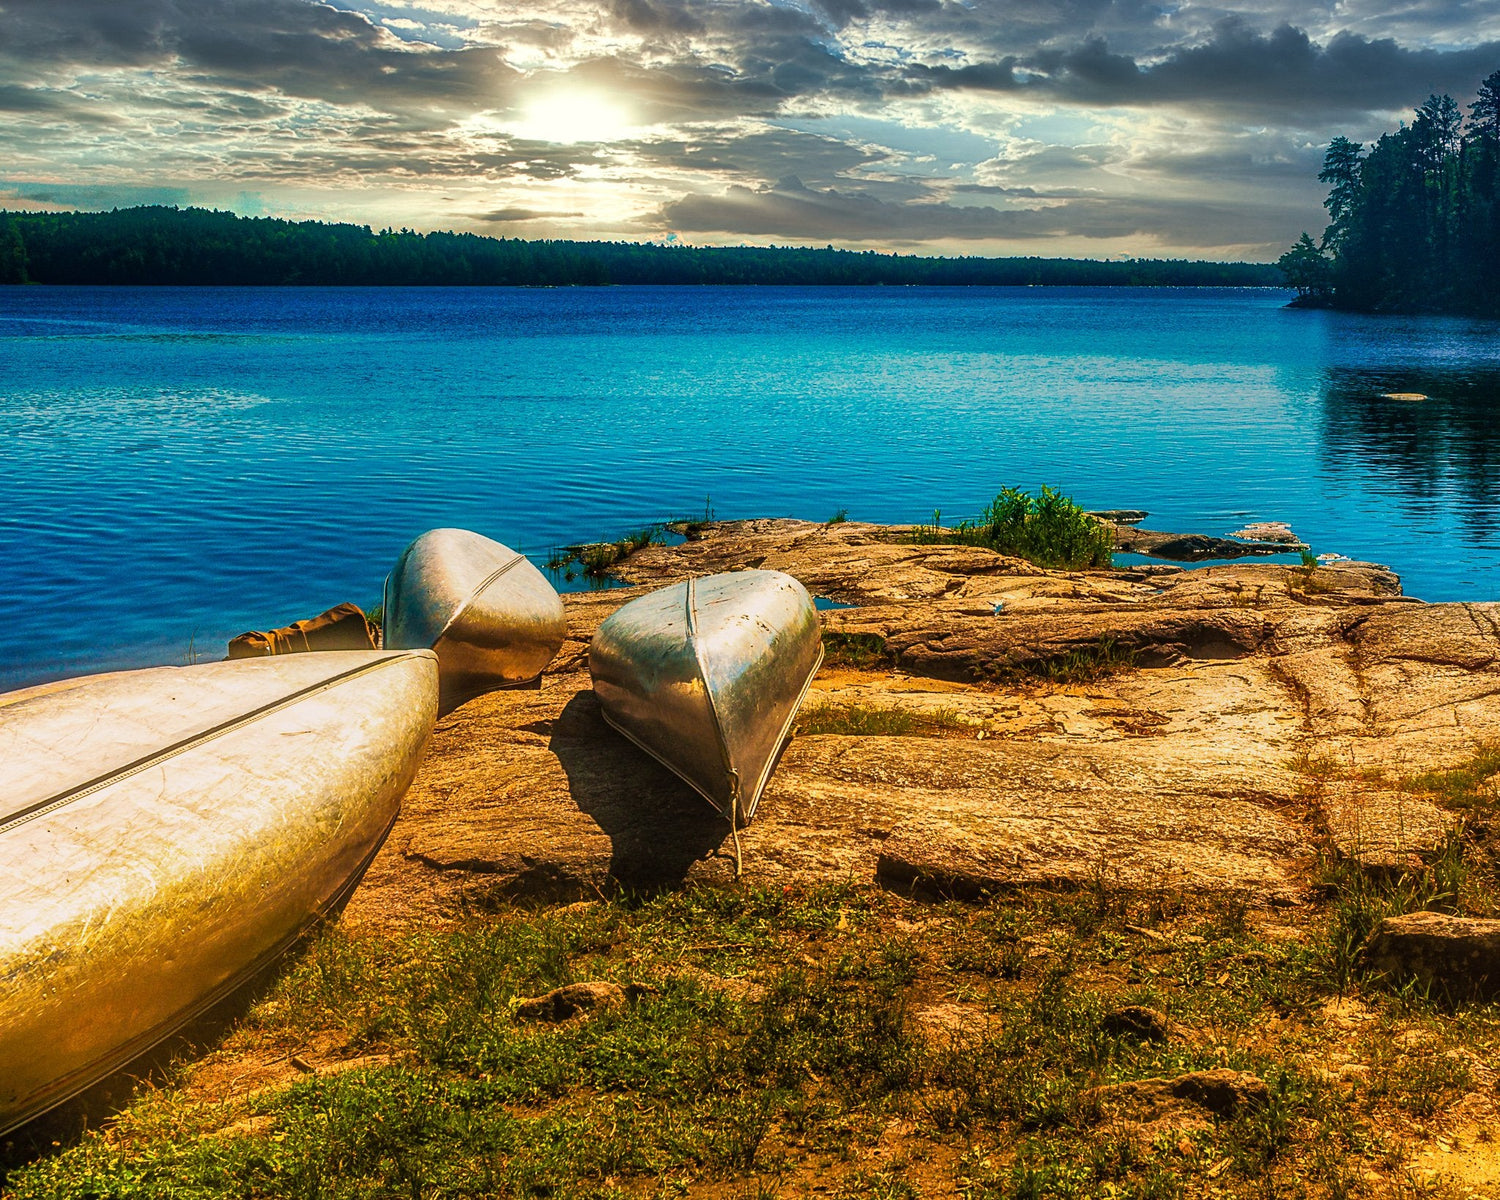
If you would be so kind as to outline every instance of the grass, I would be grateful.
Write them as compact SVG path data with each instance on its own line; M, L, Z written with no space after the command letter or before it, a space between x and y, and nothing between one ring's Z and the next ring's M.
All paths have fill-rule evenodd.
M825 630L822 637L826 666L861 670L870 670L890 665L893 659L884 639L880 635Z
M1347 992L1364 982L1366 947L1383 918L1419 911L1439 911L1464 916L1490 917L1500 912L1500 829L1494 828L1497 794L1494 778L1500 771L1500 746L1481 746L1465 763L1392 781L1377 769L1351 770L1328 758L1305 753L1291 763L1303 778L1302 799L1313 805L1331 781L1355 781L1421 795L1461 818L1447 839L1420 866L1402 870L1375 870L1329 855L1322 864L1316 882L1327 897L1328 921L1318 948L1323 968L1335 986Z
M587 578L598 579L607 576L613 568L633 554L649 545L663 543L665 536L665 526L652 525L627 533L617 541L582 544L553 551L546 563L546 568L555 573L561 573L569 580L575 577L575 568Z
M924 711L884 706L825 704L803 708L797 719L797 732L809 736L823 735L920 737L938 737L972 733L972 728L952 708Z
M1055 685L1068 685L1092 683L1133 667L1138 659L1136 651L1107 636L1092 644L1072 649L1059 656L1011 664L1000 672L1003 681L1015 683L1038 681Z
M1399 781L1397 785L1404 790L1425 795L1452 811L1471 812L1493 810L1500 796L1495 777L1500 774L1500 745L1485 745L1478 748L1470 760L1453 768L1422 773Z
M1363 1194L1372 1169L1400 1188L1412 1120L1441 1120L1476 1083L1460 1045L1487 1056L1500 1046L1500 1012L1484 1006L1451 1013L1371 992L1369 1028L1353 1036L1322 1021L1322 1005L1339 991L1314 949L1325 915L1315 913L1299 937L1262 937L1242 908L1175 904L1121 894L1015 895L980 905L923 905L870 887L834 886L689 891L546 910L505 907L407 933L325 933L209 1059L220 1080L234 1080L244 1058L385 1056L368 1069L238 1085L239 1098L221 1099L183 1077L139 1098L114 1124L12 1170L3 1183L15 1200L148 1196L594 1197L828 1195L1012 1197L1343 1196ZM1269 1105L1234 1118L1139 1133L1104 1119L1094 1088L1223 1065L1260 1074L1272 1088ZM565 981L594 978L629 986L629 1006L558 1027L516 1021L514 1001ZM1157 1006L1183 1031L1163 1044L1109 1031L1108 1011L1124 1003ZM1364 1064L1352 1082L1329 1083L1323 1067L1338 1055ZM959 1009L961 1025L932 1025L923 1015L935 1005Z
M1044 484L1038 497L1013 487L1004 488L977 520L966 520L951 528L942 528L940 511L934 511L932 526L918 525L910 538L917 543L951 543L977 546L1018 556L1045 567L1071 569L1110 567L1115 540L1112 529L1094 518L1058 490Z

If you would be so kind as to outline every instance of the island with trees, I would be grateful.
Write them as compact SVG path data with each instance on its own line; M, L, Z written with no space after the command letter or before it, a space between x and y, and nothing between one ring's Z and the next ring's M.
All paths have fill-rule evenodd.
M1306 232L1279 261L1301 304L1368 312L1445 313L1500 317L1500 73L1499 69L1484 80L1466 118L1451 95L1433 95L1416 110L1413 122L1365 147L1341 135L1330 143L1319 179L1330 186L1325 205L1331 219L1319 242Z
M148 205L105 212L0 212L0 283L172 285L483 285L544 286L634 284L1245 286L1284 286L1283 274L1272 264L1133 259L1112 261L1037 258L938 257L807 247L701 247L676 244L495 238L468 233L374 230L362 225L240 217L230 212Z

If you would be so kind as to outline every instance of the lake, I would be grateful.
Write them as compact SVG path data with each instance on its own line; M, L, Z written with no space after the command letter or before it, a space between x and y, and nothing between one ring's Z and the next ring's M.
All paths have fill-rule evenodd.
M1412 594L1429 600L1500 599L1500 325L1455 319L1380 318L1286 309L1287 292L1248 289L609 288L605 289L140 289L0 288L0 688L90 671L219 657L229 636L307 616L346 599L371 607L399 550L426 527L463 525L545 559L549 549L674 517L781 515L899 521L974 515L1001 486L1054 484L1088 507L1149 509L1148 527L1224 535L1250 520L1284 520L1315 549L1390 564ZM1427 393L1422 403L1381 399L1388 392Z

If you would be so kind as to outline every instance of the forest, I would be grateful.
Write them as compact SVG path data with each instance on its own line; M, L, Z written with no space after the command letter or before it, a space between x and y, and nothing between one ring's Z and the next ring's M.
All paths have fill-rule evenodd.
M1329 224L1318 242L1305 232L1279 262L1299 296L1294 303L1359 311L1500 316L1500 70L1483 81L1466 117L1451 95L1432 95L1397 132L1384 134L1368 148L1341 135L1328 146L1319 180L1327 184Z
M933 257L806 247L703 247L650 243L511 239L450 232L374 231L367 226L258 217L194 208L148 206L101 212L0 212L0 283L119 285L484 285L541 286L637 284L900 285L1282 286L1282 274L1274 265L1163 260L1108 261L1036 258Z

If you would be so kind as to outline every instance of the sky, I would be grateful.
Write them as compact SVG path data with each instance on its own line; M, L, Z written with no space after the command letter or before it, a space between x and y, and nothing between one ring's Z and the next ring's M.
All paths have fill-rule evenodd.
M420 4L278 0L0 0L0 208L89 209L157 202L422 230L461 229L497 236L805 245L948 254L1273 259L1304 229L1322 230L1321 152L1337 133L1365 142L1394 127L1431 93L1447 91L1467 106L1481 79L1500 68L1500 0L1267 0L1260 4L1082 0L428 0Z

